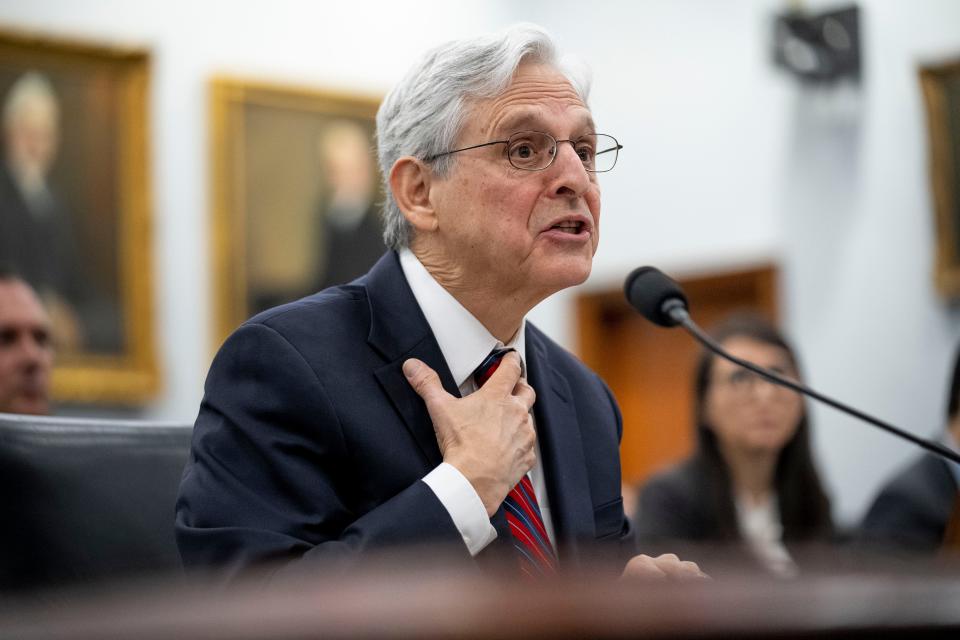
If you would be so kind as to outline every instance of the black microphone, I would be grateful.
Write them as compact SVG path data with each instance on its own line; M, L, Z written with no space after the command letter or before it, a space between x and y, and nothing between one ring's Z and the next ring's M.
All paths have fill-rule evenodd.
M921 438L822 394L800 383L783 377L772 371L729 354L694 322L689 315L687 298L678 284L653 266L644 266L636 269L627 277L624 288L627 301L648 320L656 325L669 328L682 325L693 337L707 348L725 359L754 372L773 383L796 391L902 438L946 460L960 463L960 455L938 443Z
M647 319L656 325L669 328L682 324L684 317L689 318L687 310L688 301L679 284L651 265L636 268L627 278L624 287L627 300Z

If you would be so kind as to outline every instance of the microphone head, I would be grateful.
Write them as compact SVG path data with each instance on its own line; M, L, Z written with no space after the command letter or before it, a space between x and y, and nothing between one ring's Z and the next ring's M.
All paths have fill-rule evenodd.
M636 269L626 278L624 289L628 302L647 319L653 323L665 327L673 327L680 323L665 308L666 303L671 302L670 307L680 306L686 310L688 305L687 299L681 288L676 282L654 267L650 266L644 266Z

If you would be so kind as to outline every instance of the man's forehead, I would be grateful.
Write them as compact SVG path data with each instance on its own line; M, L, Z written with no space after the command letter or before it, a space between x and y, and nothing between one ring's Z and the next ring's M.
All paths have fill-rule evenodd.
M21 322L46 323L46 315L40 302L30 289L22 283L15 281L10 282L0 282L0 321L8 323L12 321Z
M538 130L548 128L550 122L560 117L554 110L546 109L541 105L529 104L531 105L520 105L507 109L498 117L494 117L488 125L488 130L507 133L528 128ZM592 116L585 106L583 109L569 110L565 115L573 129L593 132L595 128Z
M593 121L589 110L569 80L558 70L550 66L536 63L522 63L517 69L508 87L499 95L493 98L479 101L475 106L475 114L484 116L482 129L486 133L545 123L557 119L570 120L575 127L593 129Z

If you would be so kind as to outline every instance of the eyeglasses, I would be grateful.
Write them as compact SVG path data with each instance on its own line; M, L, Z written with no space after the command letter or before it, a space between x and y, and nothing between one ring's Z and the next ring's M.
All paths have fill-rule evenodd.
M718 382L728 385L731 390L738 394L745 394L753 392L760 385L771 385L778 391L793 393L792 391L778 386L752 371L742 368L738 368L726 375L721 377ZM778 367L770 367L769 370L791 381L798 382L796 375L793 371Z
M612 135L600 134L587 134L576 139L558 140L545 132L533 131L522 131L512 134L508 139L493 141L444 152L427 157L425 161L430 162L441 157L473 149L505 143L507 160L515 168L526 171L537 171L544 170L551 166L556 158L559 143L570 143L588 172L600 173L609 171L616 165L619 150L623 148Z

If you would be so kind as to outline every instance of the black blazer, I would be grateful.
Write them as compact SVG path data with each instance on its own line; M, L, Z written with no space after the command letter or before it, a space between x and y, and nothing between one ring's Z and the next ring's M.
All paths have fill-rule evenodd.
M932 553L940 548L958 492L956 480L945 462L932 455L924 454L884 486L868 510L861 524L860 533L862 540L868 544L897 547L906 551Z
M721 492L717 491L719 484L728 482L727 478L712 472L709 466L695 455L651 477L640 489L633 519L639 551L651 555L670 552L680 555L683 559L695 561L707 572L716 575L749 571L766 571L762 563L750 551L735 523L723 526L720 510ZM797 563L814 564L820 549L813 550L809 541L799 544L786 544L793 558ZM788 528L784 525L784 539L790 538ZM826 536L816 542L827 542Z
M177 505L176 532L182 558L187 567L226 567L229 573L267 559L336 559L339 567L369 551L413 544L448 544L467 560L470 556L448 513L422 478L442 461L426 406L406 381L400 366L409 357L419 358L437 371L447 392L459 393L434 337L402 273L396 253L388 251L364 278L262 313L242 325L224 344L210 368ZM611 393L598 376L528 323L526 336L528 380L538 394L534 409L562 567L577 567L594 550L622 558L633 551L632 533L623 511L619 457L621 417ZM509 545L509 533L502 507L492 520L498 531L497 546Z
M689 554L689 549L695 549L706 543L739 541L739 537L731 537L721 531L716 498L712 486L725 479L710 479L708 468L693 456L652 476L640 489L634 514L634 525L638 542L642 551L649 554L673 551L679 548Z

